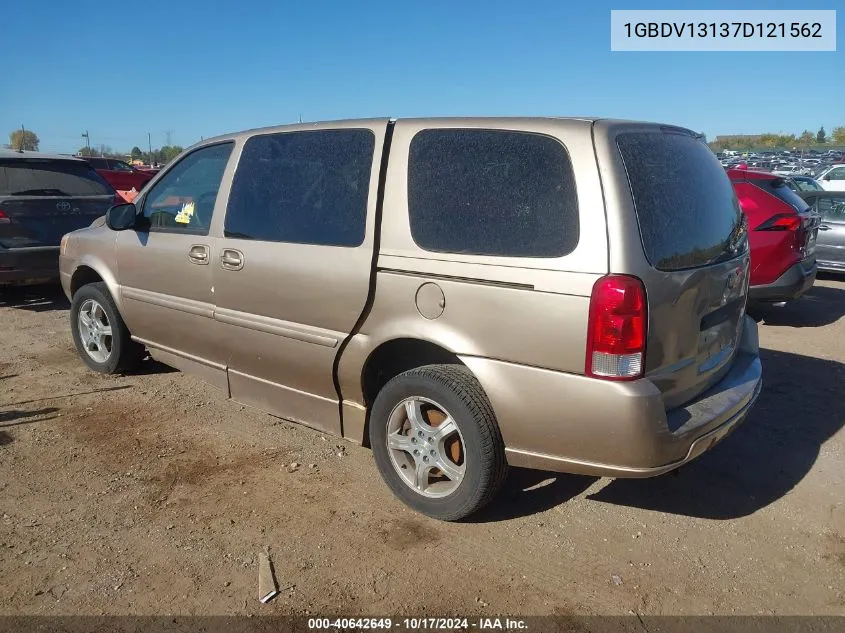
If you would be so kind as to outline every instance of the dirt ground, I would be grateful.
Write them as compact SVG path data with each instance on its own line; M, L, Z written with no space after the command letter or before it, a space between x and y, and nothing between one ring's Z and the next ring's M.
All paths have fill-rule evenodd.
M141 373L117 378L89 373L75 355L69 331L68 306L56 286L0 291L0 614L522 614L845 614L845 280L826 278L798 303L759 312L766 388L750 418L720 446L676 474L649 480L608 480L512 469L505 491L489 509L469 523L445 524L417 515L395 500L381 481L369 451L231 402L201 382L148 360ZM270 548L282 594L264 606L257 601L257 552Z

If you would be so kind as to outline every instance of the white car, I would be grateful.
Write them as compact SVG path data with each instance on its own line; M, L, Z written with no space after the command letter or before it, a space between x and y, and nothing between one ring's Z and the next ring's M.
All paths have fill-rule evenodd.
M845 164L834 165L827 170L821 173L817 178L823 188L829 191L845 191Z

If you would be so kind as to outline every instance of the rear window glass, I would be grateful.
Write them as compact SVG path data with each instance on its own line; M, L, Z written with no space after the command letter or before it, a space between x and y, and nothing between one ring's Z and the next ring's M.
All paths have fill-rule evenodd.
M775 196L788 204L798 212L805 212L808 208L807 203L792 189L788 186L783 178L768 179L762 178L755 178L749 177L748 181L759 188Z
M645 255L654 268L669 271L698 267L732 258L745 245L743 217L732 186L722 166L704 143L690 135L672 132L631 132L618 135L617 144L624 163L633 197Z
M113 195L113 190L87 163L72 161L45 161L18 160L14 161L0 161L0 195L73 196L84 196Z
M497 130L469 129L422 130L412 139L409 156L408 197L411 232L416 243L424 249L437 252L518 257L560 257L574 250L579 238L579 219L574 177L569 156L559 141L539 134Z

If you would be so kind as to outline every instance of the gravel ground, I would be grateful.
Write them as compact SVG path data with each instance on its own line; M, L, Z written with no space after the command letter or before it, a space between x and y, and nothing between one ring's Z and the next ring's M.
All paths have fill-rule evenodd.
M380 480L369 451L233 403L199 381L148 360L140 373L117 378L89 373L75 355L69 332L67 303L55 286L0 291L0 614L559 614L845 614L845 405L843 401L845 346L845 282L827 277L798 303L758 310L766 388L748 421L716 448L677 473L650 480L608 480L513 469L504 492L492 506L470 522L446 525L413 513L394 499ZM282 595L264 606L257 601L257 553L267 547L273 559Z

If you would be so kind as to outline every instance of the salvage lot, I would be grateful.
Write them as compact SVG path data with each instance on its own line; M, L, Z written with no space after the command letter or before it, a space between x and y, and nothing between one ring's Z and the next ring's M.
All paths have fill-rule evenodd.
M140 373L118 378L87 372L72 347L66 302L56 286L0 291L0 614L294 613L299 614L703 614L708 613L845 614L845 399L845 281L821 278L806 299L784 307L769 307L759 312L765 387L749 419L714 450L676 474L649 480L611 480L514 470L503 493L482 514L465 523L443 524L407 510L382 484L369 451L231 402L199 381L148 360ZM273 558L282 595L264 606L257 601L257 553L267 546Z

